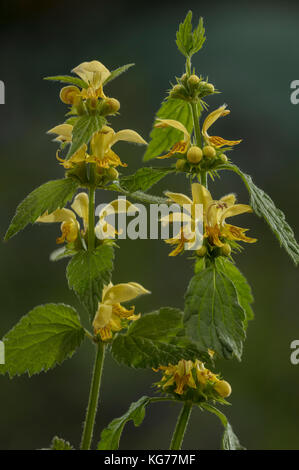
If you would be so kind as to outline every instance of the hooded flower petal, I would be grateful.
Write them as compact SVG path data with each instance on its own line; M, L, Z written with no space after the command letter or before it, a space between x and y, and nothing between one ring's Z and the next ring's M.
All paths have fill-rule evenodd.
M170 151L165 155L156 158L162 159L167 158L168 158L175 154L176 153L180 153L185 154L187 151L190 145L191 136L185 127L181 122L175 120L169 119L157 119L158 123L153 127L160 128L167 127L169 126L174 128L180 131L184 134L184 139L174 144Z
M117 304L131 300L141 295L151 293L149 291L139 284L134 282L124 283L115 285L106 290L102 302L107 305Z
M84 226L84 230L86 230L88 226L89 214L89 199L88 195L84 192L81 192L76 196L72 205L71 204L72 209L76 212L78 216L82 218Z
M116 142L121 141L125 141L134 143L147 145L147 143L136 131L128 129L124 129L115 133L112 139L112 141L111 146L115 144Z
M207 131L216 120L221 117L227 115L231 112L225 108L228 105L223 105L209 114L204 121L202 128L202 133L206 142L210 145L212 145L215 147L221 147L225 145L232 146L240 143L242 140L234 141L226 140L221 137L215 136L209 136Z
M99 61L94 60L89 62L84 62L80 64L71 71L76 74L89 85L96 89L99 88L110 75L110 71Z
M69 124L63 123L65 124L58 125L46 132L49 134L57 134L57 137L53 140L57 141L62 142L71 142L72 140L72 134L73 126Z

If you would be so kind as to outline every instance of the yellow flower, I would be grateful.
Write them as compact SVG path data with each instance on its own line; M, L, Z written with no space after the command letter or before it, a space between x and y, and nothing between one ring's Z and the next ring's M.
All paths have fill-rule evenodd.
M236 198L234 194L229 194L223 197L219 200L213 200L209 191L203 185L198 185L198 202L203 205L204 222L205 230L204 236L207 238L210 244L220 247L224 245L220 238L233 241L241 241L249 243L254 243L258 239L246 237L245 232L249 229L246 229L231 225L226 223L226 219L230 217L245 213L252 212L252 208L248 205L242 204L236 204Z
M199 186L198 182L191 185L192 193L192 200L185 194L168 192L165 193L171 202L178 204L185 209L185 213L174 213L161 218L162 224L177 222L187 222L187 226L181 228L180 232L175 237L165 240L166 243L177 246L168 256L175 256L184 251L185 242L189 242L190 246L196 242L196 237L202 238L198 232L198 223L202 220L200 208L197 204L201 204Z
M158 383L158 387L162 388L166 393L175 393L179 395L183 395L188 392L189 389L197 390L201 393L206 393L208 385L215 392L223 398L228 397L231 393L231 388L229 383L219 379L218 375L211 372L209 369L205 368L204 363L197 359L193 362L190 360L181 360L175 365L161 366L157 369L163 371L163 375L162 380Z
M83 89L81 93L83 97L96 98L98 97L105 98L103 91L103 85L105 81L110 75L110 71L99 61L94 60L89 62L84 62L80 64L71 71L75 73L83 80L88 84L88 89Z
M110 202L100 210L99 215L99 220L95 227L95 233L98 239L114 239L116 234L121 234L122 230L117 231L115 228L115 225L112 225L105 219L111 215L114 215L118 213L125 213L133 215L140 210L126 199L119 198ZM115 223L115 219L113 222Z
M71 142L72 140L72 134L73 126L69 124L63 123L65 124L58 125L54 127L47 132L49 134L57 134L57 136L54 140L54 141L63 142Z
M226 140L221 137L215 136L209 136L208 132L207 132L211 125L220 117L228 115L230 111L226 109L226 105L223 105L209 114L206 118L203 123L202 129L202 133L205 140L208 145L212 145L217 148L219 148L225 145L232 146L240 143L242 140L234 141Z
M237 241L241 241L249 243L254 243L258 239L246 237L245 232L249 230L225 223L227 218L252 211L250 205L240 204L236 204L236 198L234 194L230 194L221 198L219 201L213 200L209 191L203 186L195 182L192 186L192 194L193 200L183 194L177 193L166 193L170 200L182 206L187 204L191 204L191 211L186 214L172 214L161 219L161 223L180 222L188 221L191 228L191 232L186 231L183 226L178 235L165 241L172 245L178 245L168 256L175 256L184 251L184 246L187 240L190 243L195 242L196 233L196 229L200 220L201 211L196 210L196 205L200 204L203 208L204 236L212 246L223 247L226 240Z
M95 334L100 334L102 340L105 341L112 338L112 333L120 330L126 325L127 321L136 321L141 315L134 315L135 307L127 309L120 304L129 301L141 295L151 293L139 284L134 282L130 282L128 283L123 283L115 285L111 283L107 286L104 287L102 294L102 300L99 304L97 312L94 319L93 324Z
M169 152L165 155L156 158L163 159L171 157L176 153L185 154L190 146L191 137L189 133L185 127L181 122L175 120L169 119L157 119L158 123L153 127L160 128L169 127L169 126L174 128L182 132L184 136L183 140L181 140L175 144L173 146Z
M128 165L121 162L119 156L110 148L119 141L124 141L147 145L146 141L136 132L130 129L126 129L116 132L110 126L103 126L101 130L93 134L90 145L91 151L90 156L87 152L87 145L83 144L69 159L63 159L59 157L59 151L57 151L56 157L64 167L66 170L74 167L78 164L83 162L88 163L96 163L98 168L99 169L120 166L126 167ZM57 126L47 132L56 133L68 132L68 134L59 135L55 140L70 142L71 140L72 125L63 125ZM70 136L70 140L66 139ZM66 128L62 126L68 126Z
M108 126L104 126L101 130L93 135L91 142L91 157L97 164L99 168L108 168L111 166L115 167L118 166L127 166L127 164L121 162L119 157L111 148L116 142L120 141L124 141L131 142L139 144L147 144L145 140L136 132L130 129L126 129L116 132L112 128Z
M77 220L76 214L83 219L83 233L86 233L88 226L88 204L89 206L88 195L83 192L77 195L74 200L73 204L71 206L73 211L69 209L65 208L55 210L53 213L49 214L47 212L38 218L36 222L46 223L61 222L61 230L62 234L56 241L57 245L65 242L66 241L69 243L74 242L78 237L80 229L80 225Z

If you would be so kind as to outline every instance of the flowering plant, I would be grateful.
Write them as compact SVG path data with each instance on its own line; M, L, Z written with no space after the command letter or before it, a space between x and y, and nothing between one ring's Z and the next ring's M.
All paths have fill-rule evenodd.
M83 312L78 313L71 305L49 303L36 307L21 319L5 337L6 363L0 366L0 373L12 377L26 373L30 376L51 369L73 355L85 339L95 345L95 359L88 404L80 448L87 451L92 445L105 352L109 352L118 363L137 368L150 368L162 375L155 385L160 395L152 397L144 396L132 404L123 416L114 420L101 433L97 449L117 449L124 425L131 419L137 427L143 421L146 406L157 401L176 401L183 405L170 445L170 449L180 449L192 407L215 414L224 426L222 449L243 449L226 417L215 405L226 405L232 390L231 385L213 370L218 358L241 360L247 325L253 318L252 304L253 298L249 284L235 264L234 257L242 249L240 243L256 243L256 239L246 235L247 229L231 224L227 219L246 213L253 212L264 219L297 266L299 259L299 247L283 214L265 192L254 184L251 177L240 170L228 156L241 140L231 140L209 134L219 118L230 114L226 104L208 113L206 99L219 91L192 68L191 59L202 47L205 41L205 31L202 18L194 30L190 11L177 32L176 43L185 60L185 72L171 88L156 116L148 145L138 132L128 129L115 131L108 121L118 114L121 105L117 99L106 96L106 86L134 64L129 64L111 71L98 60L82 63L73 69L74 75L50 77L46 79L66 83L60 92L60 100L68 106L66 121L49 130L60 147L55 156L65 173L62 179L47 182L33 191L18 207L5 237L6 241L30 223L59 223L61 232L55 242L61 246L51 254L51 261L69 257L66 273L69 287L75 292L89 318L90 328L85 328L82 323ZM113 285L112 276L117 238L121 233L109 220L112 211L118 214L134 213L139 210L132 201L153 204L177 205L182 211L169 213L160 218L162 226L173 227L173 237L167 237L165 241L172 246L169 256L188 255L194 266L194 274L187 288L184 308L161 307L149 313L140 312L132 305L122 305L152 292L137 282L125 279L123 283ZM164 167L143 166L130 176L121 173L128 164L113 150L119 140L147 146L144 160L160 159L166 162ZM230 193L216 200L207 186L226 171L233 171L243 180L250 196L250 204L237 203L236 194ZM156 183L174 172L187 180L186 194L166 191L162 197L156 197L146 192ZM122 197L102 206L96 221L95 192L115 191ZM61 438L54 437L51 446L52 450L68 450L73 447Z

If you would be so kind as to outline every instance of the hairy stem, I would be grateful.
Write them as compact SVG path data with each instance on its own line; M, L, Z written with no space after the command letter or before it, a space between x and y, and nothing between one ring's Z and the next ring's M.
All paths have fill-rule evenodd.
M89 252L93 250L95 246L95 230L94 232L95 226L95 164L93 163L91 164L90 165L90 171L89 180L90 184L89 189L89 217L88 240L88 246Z
M97 410L101 380L104 360L105 352L105 346L103 342L99 342L97 345L97 349L93 372L91 385L86 417L84 425L81 443L81 450L89 450L91 445Z
M170 450L180 450L181 448L184 436L188 423L192 409L192 403L186 402L185 402L177 421L175 430L172 439L170 447Z
M203 143L200 129L199 120L199 114L198 109L197 102L193 101L190 103L192 114L194 128L194 132L196 144L198 147L202 148ZM200 174L200 180L202 185L206 187L207 187L207 172L203 170ZM188 78L191 74L191 62L190 58L187 58L186 63L186 71Z

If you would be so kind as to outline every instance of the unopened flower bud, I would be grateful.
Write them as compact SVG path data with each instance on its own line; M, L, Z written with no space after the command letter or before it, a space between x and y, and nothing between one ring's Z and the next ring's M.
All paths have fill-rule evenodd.
M214 385L214 389L221 397L226 398L230 396L232 391L230 384L226 381L225 380L221 380Z
M208 145L203 148L203 155L208 158L214 158L216 155L216 151L214 147Z
M188 79L188 83L191 88L196 87L200 82L200 78L196 75L195 74L191 75Z
M65 86L67 87L63 87L60 92L60 98L63 103L71 105L74 104L75 99L80 93L80 89L75 86Z
M120 107L120 103L117 99L113 98L107 98L103 104L102 111L103 114L106 115L114 114L119 111Z
M169 95L171 98L179 98L184 99L189 96L188 95L186 90L183 85L178 84L174 86L170 92Z
M111 167L107 170L107 176L113 181L117 179L118 179L119 174L117 170L115 168Z
M176 170L179 171L184 171L186 167L186 161L183 159L178 159L176 162Z
M183 82L186 82L187 78L188 78L186 73L185 73L181 76L181 80L180 78L181 82L185 83Z
M197 146L191 146L187 153L187 158L190 163L197 164L200 162L203 156L203 153L201 149Z
M209 83L207 83L206 88L206 92L209 93L214 93L215 89L213 84Z
M218 157L222 160L222 162L226 163L228 161L228 157L224 154L222 154Z
M221 255L224 256L230 256L231 252L231 246L227 243L225 243L220 249Z
M204 257L206 255L207 251L207 249L205 245L202 246L202 247L197 250L196 249L196 254L200 257Z

